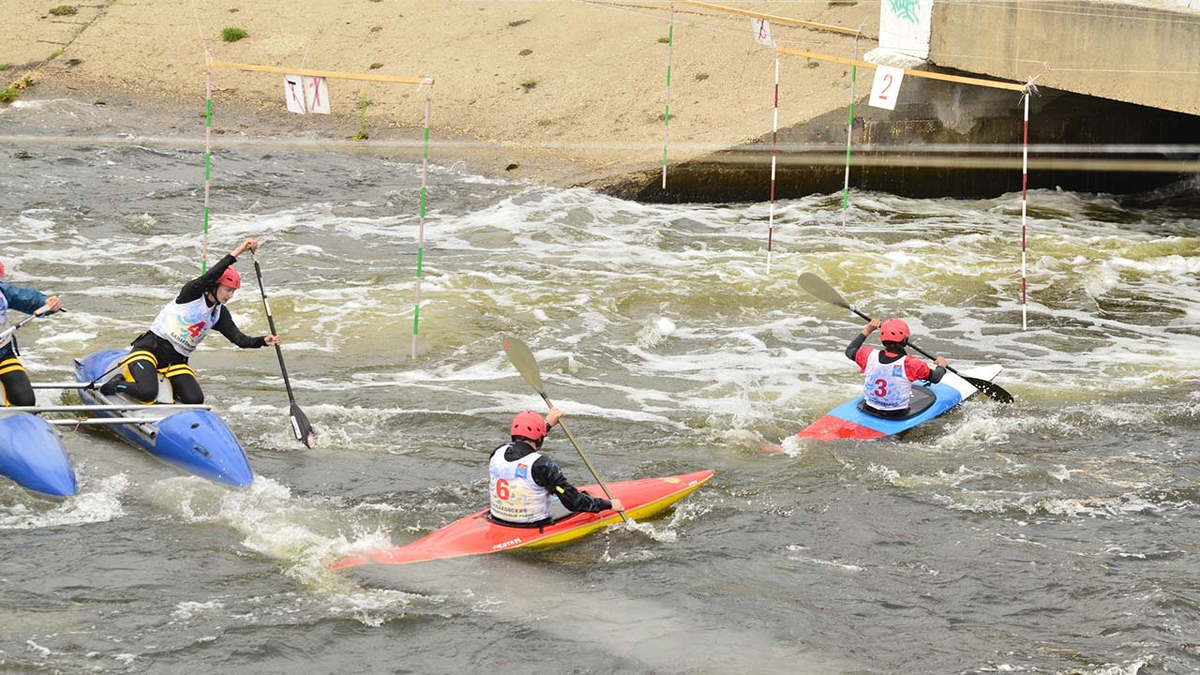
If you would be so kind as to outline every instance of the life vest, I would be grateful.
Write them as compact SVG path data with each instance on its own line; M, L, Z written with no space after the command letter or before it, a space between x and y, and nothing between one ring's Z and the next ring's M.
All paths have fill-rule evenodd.
M905 373L905 363L907 356L891 363L881 363L880 358L882 351L874 349L868 357L864 371L865 378L863 391L866 403L877 410L888 411L903 410L909 406L912 384Z
M515 523L531 523L550 519L550 494L547 489L535 483L531 474L534 462L542 456L536 451L511 462L505 459L505 453L511 444L505 444L496 449L492 454L489 466L490 481L489 486L490 507L492 515L502 520Z
M6 330L9 326L9 322L7 314L9 305L6 296L0 291L0 331ZM11 332L0 341L0 349L2 349L12 342L13 335Z
M189 357L203 340L219 318L223 306L219 303L210 309L207 304L206 297L203 295L196 300L182 304L171 301L160 311L151 326L151 332L170 342L176 351L184 357Z

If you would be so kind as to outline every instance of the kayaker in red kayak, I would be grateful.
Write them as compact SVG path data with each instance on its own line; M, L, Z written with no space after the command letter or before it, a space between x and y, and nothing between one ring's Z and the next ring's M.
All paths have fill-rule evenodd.
M558 466L539 451L548 432L563 416L562 411L552 407L545 420L534 411L526 411L515 415L511 427L511 442L499 447L491 454L489 467L490 517L495 523L516 526L533 526L548 523L571 512L586 512L597 513L609 509L624 510L620 500L609 501L579 491L567 481Z
M882 322L873 318L852 341L845 350L846 356L857 363L864 375L864 412L882 417L896 418L908 416L913 381L921 380L937 384L946 373L946 360L940 354L935 361L938 367L931 370L928 364L920 359L906 354L904 348L910 336L910 329L904 321L895 318ZM865 339L878 328L884 350L863 346Z
M126 393L136 400L152 404L158 396L158 373L169 379L175 401L186 404L202 404L205 396L187 359L211 330L215 329L240 348L257 348L281 343L279 335L251 337L244 335L236 326L230 313L225 307L241 284L240 274L232 266L239 254L258 247L256 239L247 239L202 275L188 282L173 301L167 303L155 319L150 329L132 342L132 350L120 364L121 372L101 387L101 394Z
M0 388L3 394L4 406L33 406L36 402L34 392L28 375L18 359L16 336L14 332L10 331L0 340ZM53 313L61 310L62 304L58 296L47 296L37 290L0 282L0 334L10 328L6 313L10 308L29 314L34 314L45 308L44 313ZM0 262L0 277L4 276L4 266Z

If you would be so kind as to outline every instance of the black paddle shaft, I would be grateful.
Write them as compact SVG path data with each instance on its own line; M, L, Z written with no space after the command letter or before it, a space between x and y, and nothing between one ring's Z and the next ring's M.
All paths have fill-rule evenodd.
M936 357L923 349L907 340L903 343L928 358L936 360ZM851 306L849 308L852 312L868 322L868 323L874 320L873 319ZM947 365L945 367L948 371L952 372L961 377L965 377L951 366ZM970 378L970 379L978 381L978 378Z
M271 310L269 304L261 271L260 265L255 254L253 262L269 326L270 333L273 335L278 335ZM280 366L282 375L290 402L295 404L295 400L280 345L274 345Z
M831 286L823 279L811 273L805 272L800 275L799 282L804 290L822 301L847 309L868 322L873 320L852 306ZM989 397L1003 403L1010 403L1015 402L1013 396L999 385L989 381L964 375L947 364L946 369L957 375ZM929 358L934 359L935 357L914 344L906 343L916 351Z
M1004 403L1012 403L1014 399L1011 394L998 385L987 380L964 375L952 366L946 364L945 368L961 378L989 397ZM936 360L935 356L906 340L904 344L928 358ZM848 308L854 313L868 322L873 320L852 306Z
M282 353L281 344L274 345L290 404L289 416L291 421L295 437L311 449L315 447L315 434L310 423L296 401L292 388ZM256 251L254 251L253 262L270 330L272 335L278 335L270 308Z

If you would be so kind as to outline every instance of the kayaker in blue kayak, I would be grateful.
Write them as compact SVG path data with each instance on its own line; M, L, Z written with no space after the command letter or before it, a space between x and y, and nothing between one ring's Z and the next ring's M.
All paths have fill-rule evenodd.
M515 415L511 425L511 442L501 446L491 453L489 469L490 518L500 524L519 526L534 526L547 523L574 512L597 513L609 509L624 510L619 498L611 501L581 492L569 483L557 465L539 451L549 430L563 417L562 411L552 407L545 420L537 412L527 411Z
M881 323L878 319L872 319L845 349L846 356L857 363L865 375L863 411L881 417L896 418L908 416L913 381L923 380L933 383L939 382L946 373L946 360L940 355L935 358L936 368L932 369L923 360L906 354L904 348L911 334L908 325L902 320L893 318ZM865 339L878 328L883 350L863 346Z
M0 282L0 334L7 333L0 341L0 385L5 406L33 406L36 402L34 393L28 374L18 359L19 353L15 332L6 330L10 328L7 313L10 308L29 314L55 313L63 307L59 296L48 296L34 289L22 287ZM0 277L4 276L4 266L0 261Z
M150 329L132 341L132 350L120 363L121 372L101 386L101 394L125 393L136 400L149 404L157 399L160 373L170 381L175 402L187 404L202 404L205 396L187 359L213 328L240 348L258 348L282 343L278 335L251 337L244 335L236 326L230 313L225 307L241 284L240 274L231 266L244 251L257 249L258 242L252 238L246 240L202 275L186 283L176 298L163 307L153 322Z

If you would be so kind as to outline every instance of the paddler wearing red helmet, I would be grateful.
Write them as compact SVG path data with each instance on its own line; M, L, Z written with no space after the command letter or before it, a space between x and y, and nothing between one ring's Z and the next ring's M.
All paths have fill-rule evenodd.
M29 314L44 314L57 312L63 307L59 296L47 296L39 291L33 289L0 282L0 336L0 388L4 406L33 406L36 402L34 392L28 375L18 359L19 353L15 333L9 323L7 316L8 309L12 309ZM4 276L5 270L2 262L0 262L0 277Z
M243 252L256 249L259 243L251 237L221 259L204 274L188 282L175 299L164 306L148 330L133 341L131 351L122 362L118 373L101 387L101 393L109 396L120 391L143 403L153 403L158 396L158 375L162 374L171 384L174 400L179 403L196 404L203 403L205 397L187 360L211 330L216 330L240 348L258 348L281 343L279 336L248 337L238 329L226 305L241 286L240 274L232 266Z
M567 481L560 468L540 451L548 432L564 415L559 409L551 407L546 418L533 411L524 411L514 416L510 429L510 442L497 448L492 452L489 465L490 519L497 524L530 527L545 524L574 512L598 512L610 509L624 511L619 499L611 501L579 491Z
M912 382L922 380L937 384L946 373L946 361L940 354L935 361L938 368L932 369L921 359L906 354L904 348L911 334L909 327L903 320L893 318L881 323L878 319L872 319L852 341L845 350L846 356L857 363L864 374L864 411L882 417L905 417L909 412L909 404L911 397ZM880 338L883 350L863 346L866 339L875 329L880 329Z

